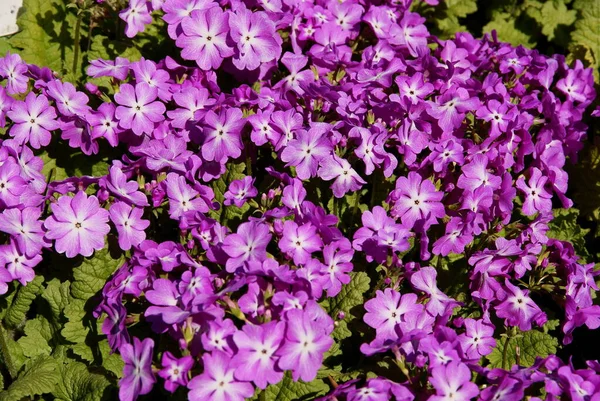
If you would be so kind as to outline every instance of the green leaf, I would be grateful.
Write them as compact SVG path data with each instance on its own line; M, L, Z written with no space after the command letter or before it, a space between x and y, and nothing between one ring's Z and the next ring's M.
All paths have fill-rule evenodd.
M48 67L55 71L62 72L64 65L72 61L72 39L73 35L70 31L74 26L74 16L65 9L62 2L54 0L24 0L23 5L24 12L19 17L17 23L19 25L20 31L9 39L11 46L22 49L18 52L26 62Z
M124 364L123 359L116 353L111 353L111 349L106 338L99 343L99 348L102 358L102 367L108 371L114 374L116 378L122 378Z
M590 230L582 228L578 223L579 212L580 211L574 208L568 209L554 209L553 212L554 218L549 225L550 230L546 233L548 237L572 243L578 256L588 259L591 258L586 248L585 237Z
M356 317L351 313L353 308L364 303L364 293L369 290L369 286L370 280L368 276L365 272L350 272L351 278L350 283L342 287L341 291L337 296L322 303L323 306L335 320L339 312L344 312L346 316L344 319L336 322L336 326L332 334L333 338L340 340L351 336L352 332L348 328L348 323Z
M276 385L269 386L265 391L265 401L306 401L313 400L318 397L324 395L329 391L329 387L323 380L317 379L309 383L301 382L303 381L294 382L288 371L285 375L282 381Z
M569 10L563 1L557 0L552 1L547 1L543 3L537 2L529 2L530 6L526 10L527 14L537 21L541 27L542 32L549 40L553 40L561 27L571 26L575 22L577 14L575 10Z
M61 335L68 341L74 344L71 348L73 352L85 360L92 362L94 361L94 355L91 347L85 343L89 332L89 329L83 325L83 320L86 314L84 309L85 301L78 299L74 299L65 307L64 312L65 316L68 320L61 331Z
M98 291L102 289L106 281L123 262L123 255L119 255L118 258L114 258L106 247L105 249L95 252L92 257L84 259L80 266L76 267L73 271L74 282L71 285L71 294L76 298L86 301L95 295Z
M521 45L529 47L534 47L535 43L532 38L517 27L516 22L510 13L497 13L492 21L491 21L483 27L483 32L491 32L492 30L496 30L498 37L500 41L508 42L516 46Z
M58 319L63 310L67 305L70 299L70 281L62 282L56 278L49 281L45 289L42 293L42 297L47 300L50 306L53 315L55 319Z
M221 204L221 208L216 211L211 211L211 217L219 221L223 224L235 219L241 220L242 216L248 211L249 206L246 202L241 209L234 205L228 206L223 205L224 197L224 193L228 190L228 186L233 181L245 178L246 164L243 162L240 163L228 163L226 171L219 179L213 181L212 186L215 196L215 200Z
M22 286L18 287L16 296L13 301L9 306L4 319L7 325L11 327L15 327L22 323L33 301L40 292L44 278L41 276L37 276L26 286Z
M0 401L18 401L25 397L31 397L52 392L60 378L60 374L57 361L53 358L48 356L38 358L30 364L8 388L8 389L0 394Z
M70 361L60 366L60 378L53 393L57 401L97 401L101 400L105 389L110 385L110 381L102 375L89 372L86 366L82 363L74 361Z
M51 354L52 350L48 343L48 339L51 338L51 334L48 324L45 328L41 320L34 319L27 321L24 330L25 336L21 337L18 342L22 349L25 356L31 358L39 356L48 356Z
M520 333L518 337L509 339L506 357L508 369L518 362L520 366L532 366L538 356L543 358L551 354L555 354L558 346L558 340L550 334L536 330L529 331ZM501 368L506 338L497 340L497 345L490 355L486 357L489 361L492 368Z
M600 67L600 28L600 8L596 0L577 0L573 6L579 13L575 26L575 30L571 33L572 45L577 45L582 46L591 50L591 55L590 64L596 68Z

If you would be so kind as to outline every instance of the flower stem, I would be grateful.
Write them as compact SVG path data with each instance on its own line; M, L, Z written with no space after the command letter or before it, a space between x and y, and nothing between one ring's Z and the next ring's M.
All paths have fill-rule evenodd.
M72 71L75 75L79 62L80 42L81 30L81 26L83 15L80 10L78 12L77 20L75 28L74 49Z

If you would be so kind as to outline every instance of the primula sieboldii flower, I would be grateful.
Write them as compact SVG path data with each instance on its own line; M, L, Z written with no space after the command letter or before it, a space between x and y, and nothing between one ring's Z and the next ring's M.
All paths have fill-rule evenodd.
M287 162L287 166L295 166L297 177L303 180L316 176L319 161L331 154L333 150L329 141L325 134L330 131L331 127L327 124L317 124L307 131L299 131L296 138L288 142L281 155L281 159L285 162Z
M128 59L121 57L116 57L115 60L108 60L98 59L90 61L90 65L87 69L87 74L92 77L96 78L101 77L111 77L122 81L126 79L129 73L130 67L130 63Z
M505 286L499 298L503 301L495 307L497 316L505 319L506 324L510 326L518 326L520 330L525 331L531 330L532 324L535 322L538 326L542 326L547 320L546 314L542 311L528 295L529 290L523 290L512 284L507 280L505 280Z
M467 366L460 362L451 362L446 365L439 365L433 369L429 380L436 391L436 395L429 398L432 401L468 401L478 395L479 391L477 385L471 382L471 372Z
M184 18L181 22L183 33L177 38L176 42L177 46L183 48L181 55L183 59L196 61L197 65L203 70L218 69L224 59L234 55L234 50L227 42L228 33L230 30L227 14L218 6L214 6L207 9L199 10L194 10L189 17Z
M525 195L525 200L523 203L523 213L530 216L538 212L544 213L552 211L552 194L546 191L545 186L547 179L538 168L535 167L531 169L532 172L527 185L523 176L517 179L516 185Z
M366 183L354 169L353 169L348 161L337 156L335 155L323 159L319 162L320 166L318 172L318 176L326 181L335 180L331 186L331 188L335 197L340 198L350 191L355 191L361 188Z
M118 235L118 243L122 250L130 250L132 246L138 246L146 237L146 233L143 231L149 226L150 222L141 218L143 213L143 209L135 207L133 208L125 202L116 202L111 206L109 211L111 220L117 229Z
M318 369L322 362L324 353L329 350L334 341L330 338L328 334L323 332L319 324L313 320L307 311L296 310L292 310L287 313L287 321L285 333L285 341L277 353L280 358L278 364L279 368L292 371L292 377L296 380L301 379L307 383L315 379Z
M465 329L465 333L459 335L458 340L460 343L462 351L468 359L478 360L483 356L490 354L496 345L496 341L493 337L494 331L494 327L490 323L483 320L475 320L471 318L467 318L464 322Z
M396 182L396 189L390 193L389 198L393 205L391 211L391 215L401 219L403 225L409 228L414 227L418 222L422 222L425 228L435 224L439 218L443 218L446 214L445 209L441 201L444 195L441 191L437 191L433 183L427 179L423 179L417 172L410 172L407 177L400 177Z
M76 91L76 88L71 83L67 82L64 83L59 80L55 80L48 83L47 90L48 96L53 99L58 110L63 116L70 117L77 115L82 116L86 114L89 108L88 104L89 98L82 92Z
M198 192L187 183L185 177L174 173L169 173L165 182L167 195L169 199L169 211L170 217L175 219L180 217L189 212L194 212L198 211L206 213L209 209L209 207L205 200L200 196Z
M282 42L281 38L276 31L275 25L264 12L253 12L247 9L242 3L233 12L229 12L229 23L230 35L236 45L236 51L232 60L233 64L240 70L256 70L261 64L277 59L281 56L282 48L281 49Z
M227 260L226 267L227 271L233 272L239 267L243 266L245 262L252 261L262 261L266 259L266 248L272 237L269 231L269 227L263 223L251 222L240 224L235 234L231 234L226 237L223 243L223 250L231 257Z
M34 92L30 92L26 97L24 101L16 101L12 103L11 110L7 112L7 116L15 123L9 130L9 135L15 138L15 140L22 144L29 143L34 149L38 149L49 144L51 140L51 131L58 129L59 125L56 119L56 113L54 108L49 105L48 98L43 95L36 96Z
M178 358L174 357L173 354L168 351L163 354L161 362L163 368L157 374L165 380L165 389L172 393L180 386L186 386L188 382L188 373L194 365L194 359L189 355Z
M283 225L283 235L279 243L279 248L288 256L293 259L295 265L306 263L310 258L312 253L321 249L323 244L322 241L318 235L316 227L309 223L299 225L293 221L287 220Z
M91 256L94 251L104 248L104 236L111 230L107 223L109 219L109 212L100 207L98 200L95 196L88 196L84 191L80 191L74 197L66 196L61 196L56 203L51 204L52 215L46 219L44 226L48 230L45 237L49 240L55 240L55 250L60 253L65 253L67 257L71 258L77 255Z
M236 158L240 156L242 148L241 131L245 123L242 111L237 108L229 108L218 115L211 110L205 115L204 122L204 142L202 146L202 157L208 161L224 162L229 158Z
M115 116L119 121L120 126L126 129L131 129L135 135L151 134L154 128L155 124L164 120L165 106L162 102L156 101L158 93L157 89L144 82L135 85L135 87L129 84L123 84L119 93L114 94L115 100L119 105L116 109Z
M20 250L27 257L32 258L39 254L43 248L49 246L48 242L44 238L44 231L42 227L42 221L40 221L41 211L37 208L27 207L22 209L15 208L5 209L0 215L0 231L7 233L13 236Z
M18 54L12 54L9 51L4 57L0 58L0 77L6 78L7 80L6 90L8 94L13 95L23 93L27 91L29 79L26 75L28 70L27 66Z
M0 264L3 265L10 275L12 280L18 280L23 285L25 285L36 277L33 268L42 261L42 255L38 253L31 257L27 257L15 240L13 240L7 245L0 245Z
M275 366L279 358L276 353L284 339L285 324L282 322L270 322L263 325L255 325L245 324L242 330L238 331L232 336L238 350L234 361L235 369L234 377L239 380L254 382L257 387L264 390L269 384L277 384L283 377L283 371Z
M106 187L114 196L131 205L134 205L140 207L148 206L148 199L139 189L139 184L135 181L127 181L127 177L118 166L111 166L109 173L106 178Z
M255 178L249 176L245 176L242 180L236 180L232 181L230 185L228 190L224 194L224 204L228 206L233 204L238 207L242 207L248 199L254 198L258 193L258 191L254 185Z
M126 22L125 33L127 37L132 38L140 32L144 31L146 25L152 23L152 17L146 0L130 0L128 8L125 9L119 13L119 18Z
M133 401L140 395L146 394L150 392L156 380L152 371L152 356L154 345L153 339L147 338L141 341L135 336L133 344L126 343L121 346L119 350L125 364L123 372L123 377L119 382L119 397L121 401Z
M396 291L386 287L385 291L378 290L375 297L365 303L365 309L367 312L364 316L364 321L370 326L376 329L377 337L384 340L389 339L393 340L399 338L395 328L401 321L405 314L423 311L423 306L416 303L417 297L415 294L409 293L402 295Z
M188 397L190 401L243 401L254 394L254 388L249 382L243 381L239 381L234 378L234 361L231 357L224 353L219 351L214 351L211 353L204 353L202 358L204 369L203 373L193 378L188 384L189 392Z

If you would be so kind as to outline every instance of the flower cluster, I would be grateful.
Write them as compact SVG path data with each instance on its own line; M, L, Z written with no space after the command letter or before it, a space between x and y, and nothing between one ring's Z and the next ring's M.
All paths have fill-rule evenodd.
M579 62L570 68L562 56L546 57L537 52L499 42L493 35L477 39L464 33L444 42L430 35L421 16L408 10L412 1L258 1L249 6L242 1L132 0L121 14L129 38L144 30L155 11L164 21L182 60L93 60L87 70L89 77L109 77L118 90L114 94L89 84L83 93L48 70L27 64L15 53L0 59L0 75L7 83L0 90L0 124L8 132L0 147L0 230L9 238L0 248L0 295L14 279L24 285L32 280L45 248L69 257L88 257L107 246L107 234L127 257L105 286L94 312L111 346L126 362L119 393L121 401L130 401L150 392L157 382L169 393L187 386L189 400L243 400L290 375L294 381L313 381L350 310L329 314L357 270L380 278L364 305L366 330L359 348L365 358L391 356L407 380L378 377L339 384L324 400L407 400L427 396L430 400L519 399L543 383L548 399L582 399L600 392L600 364L590 361L588 369L577 369L554 356L538 359L533 366L504 370L480 366L481 359L491 354L500 335L544 326L549 317L538 299L549 296L564 310L563 342L568 345L576 327L600 328L600 306L593 304L596 270L580 261L570 243L547 237L554 207L570 208L564 163L576 159L588 127L581 120L595 97L592 73ZM104 174L47 181L41 156L44 147L59 140L91 157L110 147L121 153ZM442 268L452 269L462 263L466 272L465 297L447 295L438 281ZM487 384L481 388L471 380L474 372ZM228 90L225 81L246 82Z

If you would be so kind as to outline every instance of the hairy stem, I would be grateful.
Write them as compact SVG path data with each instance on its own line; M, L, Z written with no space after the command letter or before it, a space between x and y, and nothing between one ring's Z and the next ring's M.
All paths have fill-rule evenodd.
M82 20L83 16L81 12L78 12L77 20L75 28L74 47L73 63L72 68L72 72L75 73L77 69L79 62L80 45L81 27Z
M502 368L506 370L508 351L508 345L512 337L509 334L506 338L504 345L502 357Z

